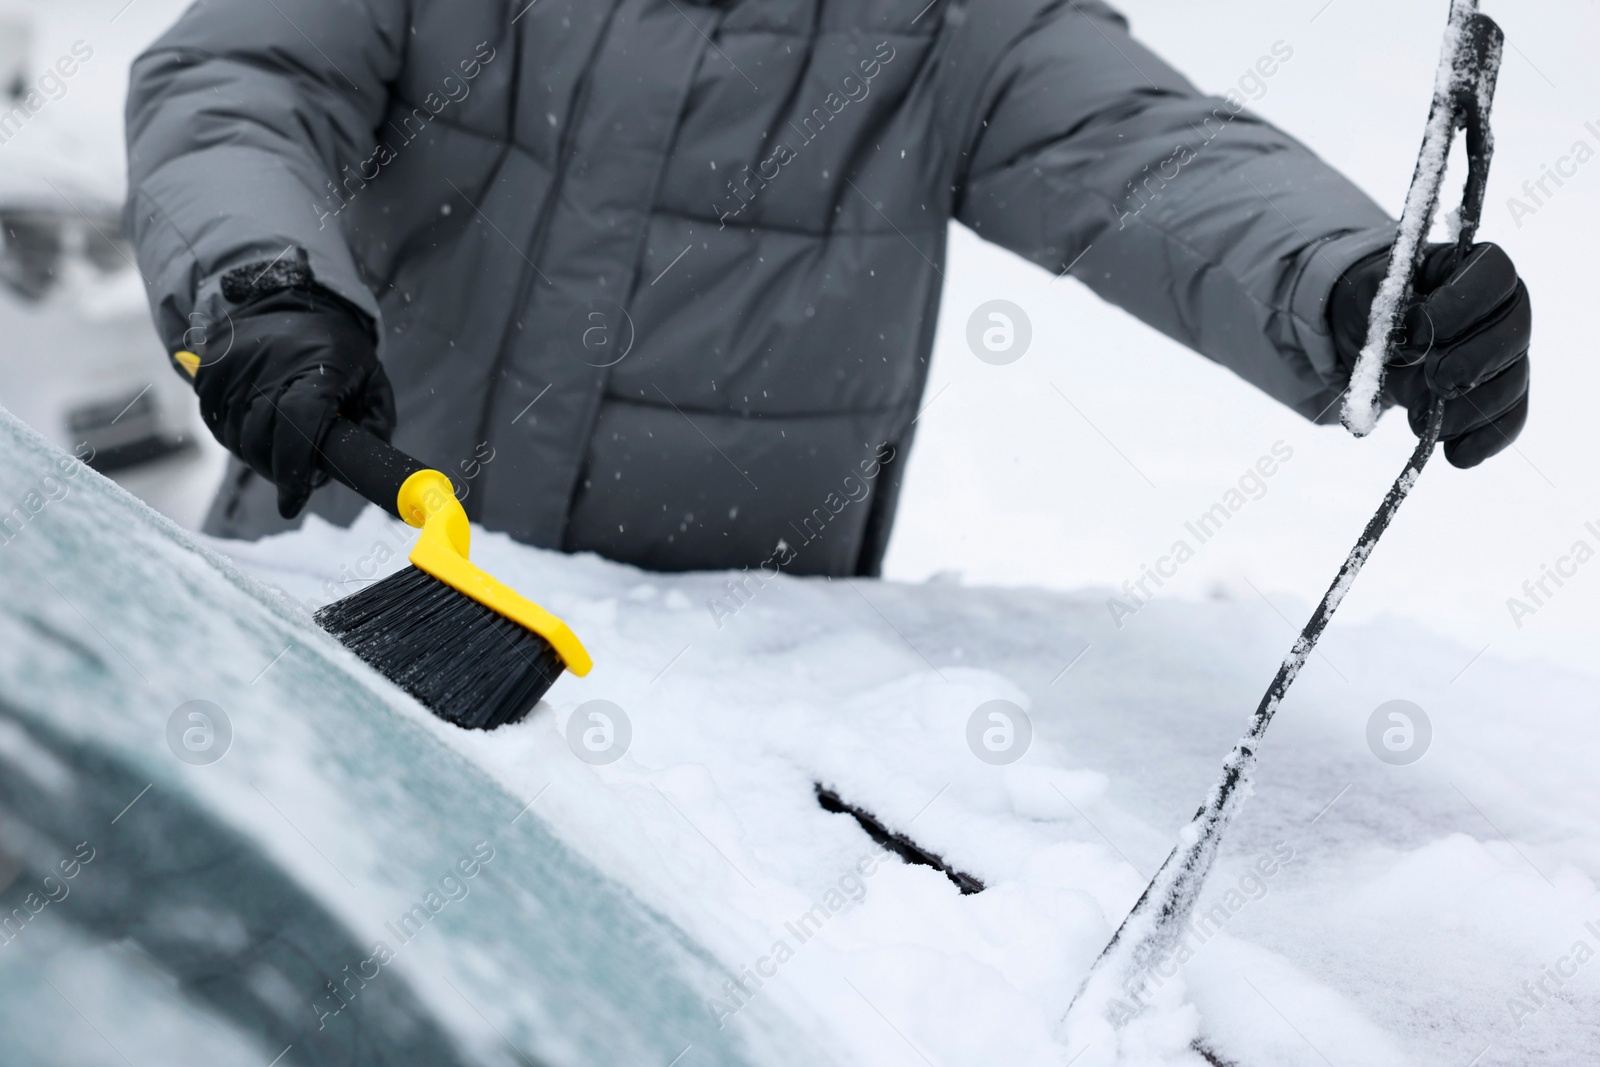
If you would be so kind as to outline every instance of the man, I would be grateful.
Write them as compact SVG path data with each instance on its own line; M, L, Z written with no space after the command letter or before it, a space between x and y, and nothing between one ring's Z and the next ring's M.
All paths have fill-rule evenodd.
M134 65L128 116L131 187L127 214L168 347L200 353L196 387L207 424L237 457L208 522L212 533L250 537L281 528L305 507L347 522L358 502L320 472L315 446L339 412L458 477L472 518L524 541L664 569L752 566L774 559L796 574L875 575L884 552L928 367L950 218L1054 272L1069 270L1098 293L1317 421L1334 421L1395 229L1380 208L1301 145L1225 98L1206 97L1130 37L1122 17L1095 0L537 0L202 0ZM1483 244L1461 263L1443 246L1429 254L1387 395L1419 424L1433 390L1448 396L1445 454L1469 467L1507 446L1527 418L1529 296L1502 250Z

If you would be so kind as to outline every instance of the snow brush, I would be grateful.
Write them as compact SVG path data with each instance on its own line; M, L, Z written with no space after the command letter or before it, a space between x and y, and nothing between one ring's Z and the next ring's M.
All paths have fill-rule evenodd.
M315 612L314 620L366 662L446 721L465 728L489 730L524 718L565 669L583 677L593 667L589 654L566 623L469 562L470 526L450 479L346 419L337 418L318 452L328 473L367 500L422 532L409 557L411 566ZM193 378L202 362L195 353L180 351L173 358Z
M450 480L348 420L336 419L320 450L326 471L369 501L422 532L408 558L412 565L316 612L317 623L441 718L464 728L490 729L523 719L565 669L583 677L593 666L585 647L564 622L469 562L470 525Z
M1174 956L1229 824L1252 791L1257 751L1267 728L1331 618L1429 460L1441 433L1445 399L1435 396L1424 431L1402 473L1393 484L1288 653L1257 708L1244 735L1225 760L1222 773L1191 821L1180 830L1178 842L1091 968L1068 1009L1065 1024L1079 1011L1097 1010L1118 1029L1143 1011L1150 972ZM1358 437L1370 432L1376 421L1385 365L1391 361L1400 319L1412 296L1414 277L1436 209L1455 130L1465 129L1468 172L1461 206L1455 216L1458 256L1465 256L1473 242L1483 204L1493 143L1488 120L1503 47L1503 33L1491 19L1477 12L1477 0L1453 0L1424 141L1410 186L1386 277L1373 304L1367 341L1352 375L1343 421Z

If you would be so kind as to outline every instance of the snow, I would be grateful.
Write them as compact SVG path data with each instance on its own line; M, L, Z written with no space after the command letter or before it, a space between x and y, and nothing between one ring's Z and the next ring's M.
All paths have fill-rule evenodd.
M1515 1029L1506 1005L1539 958L1577 937L1600 912L1593 879L1600 866L1599 790L1587 768L1600 728L1588 711L1595 678L1480 657L1466 686L1450 682L1474 651L1401 623L1332 627L1262 748L1254 796L1227 839L1196 916L1223 906L1227 930L1209 934L1182 975L1163 979L1143 1017L1126 1027L1057 1028L1084 974L1185 824L1295 629L1265 604L1157 602L1120 631L1093 594L785 578L768 584L720 629L707 601L725 593L726 574L662 575L518 546L501 535L474 532L475 562L565 616L596 656L589 679L563 678L528 722L486 736L439 728L437 736L517 796L542 796L534 810L567 843L705 944L732 974L751 967L870 847L852 821L817 808L811 783L822 781L990 886L964 898L938 873L889 861L864 880L865 895L830 920L753 998L811 1022L831 1058L848 1063L1030 1064L1199 1063L1188 1047L1197 1037L1241 1063L1320 1063L1294 1027L1336 1062L1465 1062L1493 1043L1482 1064L1518 1062L1519 1050L1559 1048L1577 1059L1600 1051L1600 967L1567 983L1564 1004ZM344 564L391 540L392 522L372 509L348 532L317 522L297 534L221 549L304 610L321 603ZM1427 706L1437 725L1434 751L1411 768L1382 765L1364 747L1367 714L1398 692ZM976 759L965 743L967 717L992 698L1027 707L1036 738L1021 762L999 768ZM620 761L599 768L577 760L565 741L568 718L586 700L619 704L632 721L633 745ZM1260 899L1230 910L1228 892L1277 841L1296 852Z
M1432 228L1449 159L1456 114L1450 102L1459 64L1458 56L1467 45L1463 40L1466 20L1476 12L1477 0L1453 0L1435 80L1434 103L1427 125L1415 175L1409 187L1387 273L1372 303L1367 340L1353 369L1342 413L1343 424L1359 437L1372 433L1381 414L1380 392L1395 330L1400 326L1405 302L1411 294L1414 267L1421 247ZM1459 230L1459 218L1453 210L1449 230Z
M33 199L59 207L59 195L40 180L46 177L68 196L111 205L120 204L126 182L121 106L126 88L128 67L134 57L188 6L186 0L102 0L0 0L0 19L29 26L26 82L32 89L43 72L78 45L91 53L59 89L44 93L48 100L2 147L6 164L0 171L0 200Z

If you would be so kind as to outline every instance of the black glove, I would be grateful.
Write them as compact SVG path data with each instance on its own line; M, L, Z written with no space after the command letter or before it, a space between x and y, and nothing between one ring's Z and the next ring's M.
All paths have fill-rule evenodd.
M1415 294L1402 319L1402 338L1385 373L1384 401L1406 407L1413 432L1422 436L1433 395L1446 398L1442 436L1447 460L1456 467L1470 468L1509 446L1522 430L1528 413L1531 306L1528 291L1507 254L1495 244L1480 243L1458 262L1454 244L1429 245L1416 275ZM1328 314L1336 351L1349 370L1366 340L1371 304L1388 269L1388 250L1367 257L1350 267L1333 290Z
M338 414L358 423L388 442L396 421L394 393L378 358L368 317L343 299L313 284L258 295L231 312L231 338L224 327L202 356L194 382L203 419L215 438L259 475L278 486L278 508L284 519L298 516L314 490L328 480L317 450Z

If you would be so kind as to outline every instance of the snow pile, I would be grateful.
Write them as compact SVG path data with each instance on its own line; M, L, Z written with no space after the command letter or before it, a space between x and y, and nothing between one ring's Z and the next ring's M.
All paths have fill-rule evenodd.
M487 772L572 846L710 948L732 979L703 991L707 1015L730 1029L745 1025L744 1005L767 1002L805 1025L840 1063L885 1064L1201 1064L1195 1042L1244 1063L1463 1061L1510 1063L1531 1050L1600 1053L1600 967L1576 972L1533 1018L1513 1007L1543 959L1566 958L1600 912L1593 879L1600 866L1600 790L1585 763L1600 741L1590 709L1594 679L1510 666L1402 625L1331 629L1263 748L1255 798L1236 823L1177 955L1156 968L1147 1012L1125 1028L1061 1033L1061 1016L1085 973L1186 823L1297 627L1303 607L1158 601L1118 630L1101 595L782 578L760 586L730 574L650 575L600 560L539 551L475 531L474 561L568 619L598 664L589 679L563 678L527 722L485 736L435 724L433 734ZM408 532L372 509L349 531L313 521L305 530L256 544L217 544L305 613L341 591L401 566ZM965 898L936 871L880 860L850 817L821 811L813 794L820 781L989 886ZM1399 768L1376 760L1364 740L1371 710L1401 693L1434 715L1434 748L1420 764ZM974 712L994 699L1028 708L1034 738L1021 760L1004 766L980 759L967 741ZM594 700L609 701L626 716L629 748L612 763L581 758L582 741Z
M1379 397L1394 336L1412 292L1414 268L1437 211L1457 117L1452 98L1464 76L1463 57L1470 47L1466 30L1467 20L1476 13L1477 0L1453 0L1435 82L1434 97L1416 170L1407 195L1387 273L1371 306L1367 340L1353 369L1342 415L1343 424L1358 437L1372 433L1382 410ZM1453 237L1459 230L1462 219L1452 210L1449 225Z

